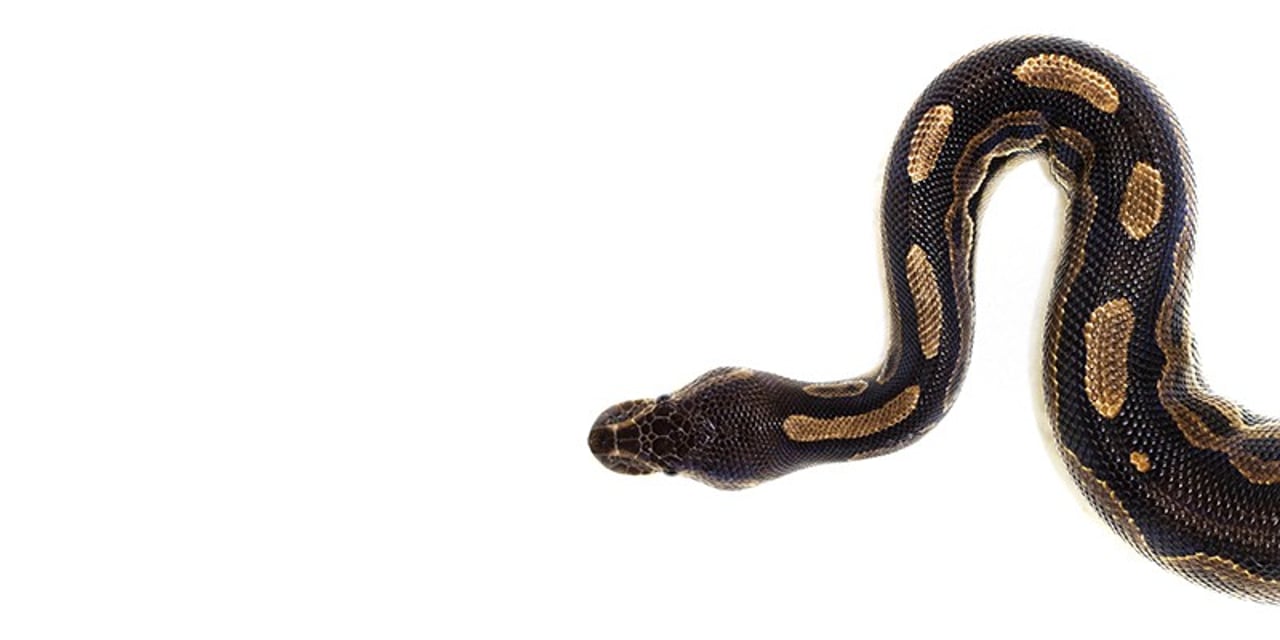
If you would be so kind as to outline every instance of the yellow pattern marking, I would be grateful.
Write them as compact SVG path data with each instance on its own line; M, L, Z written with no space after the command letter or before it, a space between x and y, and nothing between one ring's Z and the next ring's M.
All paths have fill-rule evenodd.
M1083 465L1075 454L1063 445L1059 449L1071 475L1097 513L1119 534L1134 547L1147 554L1152 554L1144 535L1133 518L1114 491L1102 480L1098 478L1093 470Z
M973 248L975 227L973 218L969 215L972 199L977 195L989 172L993 159L1033 149L1045 140L1045 134L1037 133L1025 138L1012 137L1003 139L992 148L983 152L983 148L988 142L1007 128L1012 126L1047 127L1047 121L1042 113L1028 110L1007 113L994 119L987 127L969 140L953 170L953 196L944 221L944 234L948 238L952 288L958 310L958 359L966 360L971 343L973 299L970 278L970 266ZM957 389L960 367L954 367L943 406L950 407Z
M914 301L917 316L918 334L921 349L926 359L932 359L937 355L940 345L942 326L942 305L940 292L935 273L924 250L918 245L913 244L908 251L906 260L908 284Z
M1041 54L1027 59L1014 69L1013 73L1021 82L1034 87L1070 92L1084 99L1098 109L1107 113L1115 113L1119 106L1119 93L1111 82L1101 73L1085 66L1068 56L1060 54Z
M815 397L830 398L853 397L859 395L867 389L869 385L866 381L859 379L830 383L824 383L810 384L803 387L804 392Z
M1200 552L1184 556L1162 556L1153 550L1139 527L1113 490L1090 469L1084 466L1068 448L1060 447L1064 459L1071 474L1095 509L1113 529L1134 547L1157 562L1199 583L1221 590L1242 595L1255 600L1275 603L1280 602L1280 582L1267 579L1253 573L1229 559Z
M1063 248L1062 275L1056 287L1055 299L1051 307L1047 331L1045 380L1048 393L1049 415L1057 416L1060 402L1058 380L1058 353L1065 313L1073 286L1085 263L1086 242L1098 208L1098 199L1090 186L1090 176L1095 156L1094 145L1080 131L1066 127L1060 127L1055 130L1055 140L1073 149L1083 161L1078 175L1057 156L1051 156L1051 163L1055 176L1065 187L1080 215L1068 216L1066 240Z
M794 441L809 442L833 439L855 439L881 432L905 420L915 409L919 400L920 386L910 386L880 407L866 413L827 419L798 415L789 416L784 422L783 427L788 437Z
M1159 171L1147 163L1137 161L1130 175L1119 210L1119 220L1129 236L1137 241L1144 238L1154 229L1161 217L1164 192L1163 182Z
M1174 257L1174 284L1162 303L1156 326L1157 343L1165 356L1165 363L1157 384L1157 392L1161 403L1189 443L1196 447L1226 454L1231 464L1249 481L1258 484L1280 484L1280 461L1263 459L1245 447L1244 440L1251 438L1280 439L1280 424L1272 423L1251 424L1246 422L1243 411L1236 405L1207 391L1194 367L1194 356L1191 336L1184 322L1180 334L1175 334L1175 321L1182 312L1181 306L1185 300L1192 242L1192 226L1185 225L1180 234ZM1228 434L1221 434L1210 427L1208 418L1199 412L1206 411L1186 401L1189 396L1230 424L1232 428Z
M1200 552L1191 555L1171 557L1157 557L1158 561L1200 583L1216 589L1240 595L1255 601L1274 604L1280 602L1280 582L1268 579L1254 573L1237 563L1225 558Z
M1095 309L1084 326L1085 348L1085 385L1087 397L1097 412L1107 418L1114 418L1119 414L1127 395L1127 360L1128 348L1135 321L1132 308L1127 299L1119 298L1108 302Z
M1152 466L1148 455L1139 451L1133 451L1130 455L1129 461L1135 469L1141 473L1145 473L1151 470Z
M927 178L932 171L947 138L954 116L954 111L950 105L940 104L931 108L925 113L917 124L909 145L907 171L914 184Z

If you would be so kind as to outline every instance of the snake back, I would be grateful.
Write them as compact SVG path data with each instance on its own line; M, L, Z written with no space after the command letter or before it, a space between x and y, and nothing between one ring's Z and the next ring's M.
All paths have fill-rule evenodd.
M994 44L964 57L933 81L908 113L891 150L882 197L882 243L889 301L890 339L884 362L866 374L837 382L811 383L744 368L717 368L668 396L620 403L602 413L587 436L590 449L604 465L618 472L684 474L725 489L747 487L811 465L882 455L912 443L936 424L954 401L964 377L973 337L973 256L984 189L1005 163L1023 153L1042 153L1068 198L1065 234L1046 321L1043 360L1046 407L1062 457L1080 489L1103 519L1136 549L1162 565L1206 586L1259 601L1280 602L1280 426L1210 392L1199 373L1186 311L1195 211L1193 180L1185 143L1171 111L1149 82L1115 55L1084 43L1056 38L1024 38Z

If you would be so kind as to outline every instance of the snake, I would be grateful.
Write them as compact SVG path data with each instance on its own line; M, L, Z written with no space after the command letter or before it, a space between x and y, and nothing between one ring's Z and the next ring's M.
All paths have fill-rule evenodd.
M1210 391L1200 372L1187 312L1196 205L1191 164L1184 136L1169 106L1153 85L1128 63L1095 45L1058 37L1022 37L987 45L953 63L926 88L903 121L886 166L881 206L882 245L890 336L883 361L867 374L833 382L806 382L743 367L718 367L666 396L617 403L600 414L587 434L590 451L607 468L618 473L684 475L721 489L743 489L812 465L880 456L913 443L932 428L954 403L970 358L974 327L974 248L984 190L1012 158L1039 153L1067 197L1064 236L1049 301L1043 344L1043 394L1056 448L1084 498L1112 529L1147 558L1201 585L1250 600L1280 604L1280 423L1255 414Z

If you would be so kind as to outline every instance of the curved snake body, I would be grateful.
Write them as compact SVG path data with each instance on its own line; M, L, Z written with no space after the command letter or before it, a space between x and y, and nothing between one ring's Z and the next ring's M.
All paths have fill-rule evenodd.
M1252 599L1280 603L1280 426L1209 392L1199 375L1185 308L1193 233L1194 201L1190 163L1175 119L1151 85L1125 63L1101 49L1063 39L1029 38L998 43L969 55L938 76L910 111L893 146L883 193L883 246L889 292L891 337L885 362L871 374L833 383L806 383L743 368L716 369L667 397L620 403L601 414L587 440L602 463L621 473L682 473L721 488L742 488L815 464L881 455L911 443L932 427L948 409L962 381L972 344L973 254L979 204L989 179L1011 156L1041 151L1069 197L1065 238L1046 323L1044 367L1047 408L1060 451L1078 486L1111 527L1149 558L1200 583Z

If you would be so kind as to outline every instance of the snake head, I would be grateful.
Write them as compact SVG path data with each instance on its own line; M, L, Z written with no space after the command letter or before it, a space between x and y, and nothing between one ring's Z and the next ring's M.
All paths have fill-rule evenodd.
M592 452L604 466L616 472L631 475L643 475L660 471L672 475L677 474L690 447L690 428L668 396L655 399L633 400L617 404L604 411L595 422L589 434L588 443Z
M685 475L715 487L725 489L745 488L791 470L771 468L777 456L766 455L786 444L778 441L782 429L768 427L779 420L764 400L769 394L759 393L762 385L771 383L773 377L747 369L723 368L711 371L673 394L653 399L627 401L610 407L599 416L588 435L589 449L605 467L622 474L641 475L662 472L668 475Z

